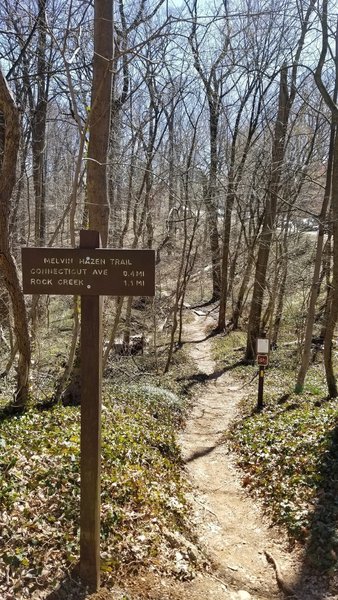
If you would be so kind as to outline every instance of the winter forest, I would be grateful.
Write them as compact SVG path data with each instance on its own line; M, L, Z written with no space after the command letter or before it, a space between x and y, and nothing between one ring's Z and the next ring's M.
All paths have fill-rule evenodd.
M257 337L269 338L271 371L278 368L277 380L296 401L318 388L320 397L331 399L338 397L336 324L338 313L338 14L334 0L115 0L12 0L1 0L0 13L0 408L9 423L34 405L74 407L80 403L78 377L81 315L78 296L24 295L22 290L21 247L78 248L80 230L99 230L102 247L156 250L156 297L104 297L102 358L105 379L123 383L153 380L179 394L169 377L180 379L177 369L188 368L183 353L187 313L192 306L213 311L212 333L226 345L217 358L241 365L239 376L248 379L255 370ZM11 590L18 564L8 559L7 584Z
M304 300L296 331L304 346L297 386L303 389L314 325L319 323L318 334L325 342L324 359L329 394L338 395L332 363L332 342L338 307L335 281L338 258L338 242L335 238L335 204L336 190L335 137L337 66L337 14L332 3L242 2L200 5L196 2L171 5L167 3L131 5L116 3L110 39L105 30L93 32L93 7L83 2L52 3L42 2L4 2L1 11L2 118L1 263L1 307L3 340L11 338L11 363L19 355L17 402L25 402L30 357L28 320L36 321L39 300L35 300L28 318L17 277L20 246L75 246L80 227L99 229L104 245L155 248L159 272L166 256L178 303L184 298L187 282L197 269L209 269L210 287L203 295L219 301L218 328L247 326L246 359L253 360L255 339L261 330L267 331L272 343L277 344L284 303L290 289ZM93 45L98 47L98 78L93 80ZM95 129L95 116L103 124L91 144L90 135ZM105 74L106 61L110 60L109 81Z

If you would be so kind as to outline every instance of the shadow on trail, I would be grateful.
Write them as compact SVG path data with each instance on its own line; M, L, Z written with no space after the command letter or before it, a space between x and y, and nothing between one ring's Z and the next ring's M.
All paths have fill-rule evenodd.
M189 457L184 459L184 464L188 464L197 460L210 454L220 447L220 446L224 444L224 439L219 442L219 443L215 444L212 446L206 447L200 450L197 450L190 455Z
M318 483L315 506L310 520L309 531L305 549L304 562L294 587L302 600L317 600L326 599L328 593L338 594L338 582L337 578L338 562L338 425L327 434L327 444L319 461L318 470ZM319 577L320 587L312 597L307 589L305 596L303 591L310 575ZM336 573L335 583L328 574ZM330 597L337 598L337 594Z
M190 340L186 340L181 343L181 347L182 347L187 344L198 344L206 341L209 339L214 337L219 334L219 330L218 332L217 329L214 329L203 338L196 340L194 339Z
M214 309L218 308L219 304L219 300L215 299L216 298L212 298L208 300L195 305L191 305L189 308L189 310L193 310L198 309L210 307L210 306L215 305L214 308Z
M216 381L226 373L246 364L242 359L232 364L224 366L222 369L219 369L210 374L204 373L195 373L187 377L180 377L175 380L178 382L185 382L183 386L184 392L187 392L192 389L195 385L200 384L204 384L212 381Z

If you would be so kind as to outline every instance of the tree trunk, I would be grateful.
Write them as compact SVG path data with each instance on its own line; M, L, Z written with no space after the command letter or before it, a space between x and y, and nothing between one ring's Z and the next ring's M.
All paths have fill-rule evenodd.
M20 136L18 111L4 78L0 70L0 112L3 116L4 122L3 152L1 158L0 183L0 266L5 286L12 302L14 323L14 330L18 347L19 356L17 374L17 383L14 401L15 407L23 407L28 402L29 386L30 346L27 316L23 293L20 286L17 269L9 247L9 228L10 202L16 178L16 167Z
M206 193L204 200L206 208L212 264L212 286L213 284L212 300L219 300L221 292L221 259L219 243L218 223L217 214L216 201L218 166L218 150L217 146L218 138L219 112L209 100L210 120L209 124L210 140L210 164L208 184L206 189Z
M217 56L209 67L204 69L200 54L200 43L197 33L197 2L195 1L191 10L192 24L192 28L189 37L189 43L192 51L194 62L194 66L200 77L203 83L209 110L209 133L210 159L208 177L208 182L205 189L204 200L207 216L208 232L212 263L212 300L219 300L221 291L221 259L219 243L216 197L218 182L219 154L219 123L221 107L221 103L223 94L222 88L224 79L224 75L222 69L218 69L228 50L229 40L228 36L224 36L222 45Z
M333 337L338 315L338 135L337 131L338 127L338 113L334 115L335 137L333 159L332 184L332 195L331 193L333 228L333 267L332 286L331 307L329 312L324 343L324 363L329 397L337 397L338 393L337 384L333 368L332 351Z
M168 233L169 237L168 250L168 255L171 256L174 243L174 239L175 229L172 216L175 205L175 177L174 170L175 164L174 141L174 108L172 100L170 113L167 117L168 131L168 145L169 143L168 152L168 212L169 216L168 223Z
M222 259L222 275L220 299L220 303L218 325L218 331L225 331L226 321L226 310L228 287L228 266L230 242L231 221L233 205L235 198L233 191L233 181L229 185L229 190L227 196L224 220L223 246Z
M95 0L94 7L94 54L90 120L89 130L90 132L88 150L87 183L87 200L89 216L89 228L100 232L102 247L107 247L109 225L109 209L107 171L107 163L111 114L112 61L113 55L113 23L112 0Z
M252 269L254 262L254 251L252 247L249 251L246 265L240 288L239 290L237 299L233 313L232 320L233 328L238 330L239 326L239 321L242 315L244 304L244 299L246 295L248 288Z
M332 245L331 241L332 237L331 231L328 231L328 237L323 252L323 260L321 277L321 281L325 281L325 300L319 316L321 320L321 324L320 337L325 340L326 330L330 309L332 288L331 273Z
M105 349L103 357L103 369L105 369L108 360L109 354L114 344L117 331L120 320L123 305L124 301L124 296L119 296L116 300L116 310L113 324L108 342L107 346Z
M283 310L285 293L286 287L286 282L288 269L287 264L287 260L286 258L282 269L282 273L280 286L278 294L277 302L277 306L275 316L273 327L271 335L271 346L276 347L278 340L279 332L282 319Z
M322 72L328 52L330 55L329 42L328 7L328 0L323 0L322 7L322 11L320 16L322 29L322 48L318 64L315 73L315 80L323 99L331 111L332 116L331 120L334 131L334 140L331 192L331 211L333 224L332 228L333 238L333 268L332 281L331 304L326 325L326 330L324 342L324 363L329 397L337 397L338 393L337 384L333 369L332 356L332 345L334 332L338 314L338 132L338 110L336 100L337 100L338 80L338 43L336 43L334 59L335 71L335 84L333 98L324 84L322 77ZM338 24L337 20L336 35L337 40Z
M186 164L186 169L184 175L183 185L184 203L184 235L182 251L178 272L173 313L173 319L171 329L169 348L167 360L164 373L168 373L170 367L174 351L175 337L177 328L179 325L179 343L181 343L182 333L182 314L183 304L180 305L180 300L183 300L196 256L192 256L193 244L198 224L198 216L193 226L192 232L188 232L188 224L189 192L190 169L195 145L196 133L195 131L192 141Z
M324 242L325 224L330 198L332 177L333 157L333 153L335 145L335 132L333 127L331 127L331 132L328 163L323 203L319 219L319 227L313 276L307 313L307 319L305 328L304 345L300 369L299 370L295 387L295 392L300 393L303 391L304 383L310 360L311 352L311 344L313 332L313 327L315 319L315 312L316 304L319 292L320 282L320 271L322 260Z
M257 125L258 119L254 115L254 108L251 114L250 123L247 137L237 169L235 170L237 149L237 142L240 130L240 124L243 111L246 104L253 90L252 84L249 84L245 94L242 99L237 114L232 138L228 179L228 185L225 210L223 236L223 241L221 281L221 293L218 322L218 329L221 331L225 329L226 319L227 295L231 289L231 274L228 266L230 251L230 240L232 213L237 190L240 183L252 138ZM233 270L236 268L233 263ZM254 101L253 106L256 106Z
M233 311L234 305L234 283L236 272L237 267L238 269L238 258L242 250L243 246L243 227L241 226L240 230L237 234L237 238L236 245L234 252L230 258L230 262L228 278L228 295L231 296L231 308Z
M284 65L281 71L279 94L279 102L273 142L270 181L269 188L267 194L266 205L262 230L259 244L253 292L248 327L248 331L246 353L246 360L250 361L254 360L256 340L260 332L260 324L263 302L264 293L266 285L266 276L271 243L277 208L277 204L278 192L283 161L286 131L290 109L287 81L287 67Z
M46 226L46 212L45 199L46 195L45 182L45 157L46 135L47 107L48 86L47 79L46 44L46 0L39 0L38 5L39 10L38 29L38 33L39 37L37 51L38 56L37 65L37 99L33 114L32 123L32 150L33 178L35 197L35 242L37 246L42 246L45 244Z

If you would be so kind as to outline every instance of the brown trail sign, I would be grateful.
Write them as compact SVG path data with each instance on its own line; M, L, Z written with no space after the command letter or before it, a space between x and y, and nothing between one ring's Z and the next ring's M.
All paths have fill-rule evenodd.
M153 250L118 250L85 248L81 243L80 249L28 248L22 248L23 289L25 293L38 294L106 295L129 296L154 296L154 282L155 254Z
M139 296L153 296L155 292L155 252L151 250L100 249L100 239L98 231L84 230L80 232L80 248L72 249L56 248L22 248L23 291L27 294L64 294L81 295L81 493L80 516L80 576L93 592L100 587L100 476L101 452L102 341L102 295Z

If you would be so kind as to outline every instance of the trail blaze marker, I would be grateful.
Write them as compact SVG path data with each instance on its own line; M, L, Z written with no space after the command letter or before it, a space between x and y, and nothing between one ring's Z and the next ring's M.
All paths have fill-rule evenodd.
M98 231L84 230L80 232L80 247L75 249L53 248L22 248L23 292L27 294L63 294L81 295L81 490L80 513L80 576L92 591L97 591L100 585L100 482L101 460L101 408L102 386L102 300L99 296L106 295L137 296L153 296L155 292L155 252L151 250L100 249L100 239Z
M257 364L260 366L268 366L268 354L258 354L257 357Z

